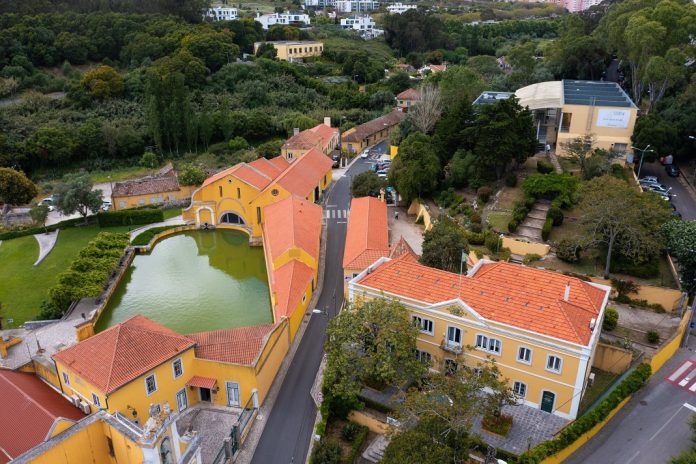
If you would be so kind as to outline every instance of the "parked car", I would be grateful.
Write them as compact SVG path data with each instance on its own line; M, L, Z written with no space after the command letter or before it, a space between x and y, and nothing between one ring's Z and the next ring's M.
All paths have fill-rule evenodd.
M112 202L110 201L104 200L101 205L100 210L105 211L109 211L112 207Z
M660 183L655 181L647 180L640 180L639 183L641 187L646 186L657 186L664 187L663 184Z
M332 158L333 163L332 167L334 168L338 168L340 164L340 157L337 155L333 155Z
M671 192L672 188L665 188L665 186L653 185L647 187L649 188L649 189L658 193L673 196Z
M378 177L386 179L388 176L387 171L383 170L382 171L378 171L377 174Z
M38 204L46 205L48 207L48 211L51 212L55 210L54 201L53 195L45 198L41 200Z
M680 174L680 170L677 165L671 164L665 166L665 170L667 174L671 177L678 177Z
M370 151L369 149L365 149L360 155L361 158L363 159L367 159L370 153Z
M658 182L658 178L655 176L645 176L640 179L640 181L643 181L656 183Z

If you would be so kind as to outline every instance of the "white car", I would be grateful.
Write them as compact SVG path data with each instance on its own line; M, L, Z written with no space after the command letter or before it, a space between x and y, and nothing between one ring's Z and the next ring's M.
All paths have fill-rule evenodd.
M111 201L103 201L103 202L100 209L104 211L108 211L112 208L112 204Z
M370 153L369 154L369 149L365 149L360 155L361 158L363 159L367 159Z

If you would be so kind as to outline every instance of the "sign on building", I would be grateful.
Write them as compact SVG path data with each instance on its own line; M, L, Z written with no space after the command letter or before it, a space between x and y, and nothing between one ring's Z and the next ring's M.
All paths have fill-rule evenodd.
M631 112L627 110L603 109L599 109L596 126L598 127L615 128L619 128L624 129L628 128L631 115Z

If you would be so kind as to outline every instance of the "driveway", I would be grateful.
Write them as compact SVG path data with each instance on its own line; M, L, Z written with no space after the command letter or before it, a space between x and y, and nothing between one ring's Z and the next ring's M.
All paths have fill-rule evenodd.
M648 384L633 397L600 432L566 460L564 464L582 464L591 463L614 464L655 464L668 462L671 457L692 448L692 434L688 424L696 409L696 352L696 337L690 336L689 348L682 348L649 380Z
M63 215L56 210L54 210L48 214L46 225L51 225L65 220L72 219L80 217L79 213L75 213L71 215ZM102 199L105 200L111 201L111 193L112 187L111 183L102 183L98 184L94 184L93 190L102 190Z
M658 161L651 163L644 163L641 170L641 177L650 176L656 176L660 183L664 184L668 188L672 187L672 192L677 196L672 198L672 202L681 214L684 220L692 220L696 219L696 198L688 188L681 176L674 178L667 175L663 166Z
M302 339L287 372L252 459L252 464L291 463L304 463L313 431L316 409L310 391L322 358L326 327L329 317L333 317L343 301L343 281L342 260L346 231L346 216L343 212L348 210L350 205L350 180L352 176L364 171L371 165L365 160L358 158L350 167L345 175L338 179L326 198L326 209L334 212L327 217L327 244L323 286L316 308L325 310L328 316L321 314L312 315Z

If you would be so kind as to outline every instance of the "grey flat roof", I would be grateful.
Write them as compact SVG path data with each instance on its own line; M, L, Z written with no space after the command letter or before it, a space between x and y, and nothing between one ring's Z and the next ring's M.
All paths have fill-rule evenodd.
M605 106L612 107L635 107L634 103L624 91L617 83L605 81L591 81L569 80L563 80L563 103L571 105Z
M481 105L493 103L498 101L507 99L511 97L515 93L509 92L485 91L473 102L473 105Z

